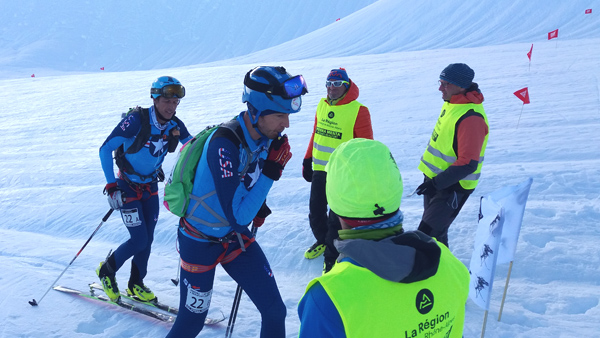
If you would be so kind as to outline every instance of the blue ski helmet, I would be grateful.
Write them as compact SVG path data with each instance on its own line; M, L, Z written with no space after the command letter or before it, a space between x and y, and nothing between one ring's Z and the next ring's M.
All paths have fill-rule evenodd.
M180 99L185 96L185 88L176 78L168 76L161 76L155 80L152 84L151 89L151 98L155 99L161 96L167 98L171 98L176 97Z
M260 66L249 71L246 75L244 81L244 89L242 99L243 102L248 104L249 111L254 115L257 121L259 115L266 115L274 113L295 113L300 111L302 101L300 97L308 92L305 80L302 75L292 76L288 73L284 67Z

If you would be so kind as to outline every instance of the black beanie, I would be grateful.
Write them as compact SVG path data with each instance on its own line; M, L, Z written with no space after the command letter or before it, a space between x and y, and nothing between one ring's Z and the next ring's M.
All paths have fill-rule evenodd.
M463 88L467 89L471 86L474 76L474 71L467 65L463 63L455 63L449 65L441 72L440 77L441 80L444 80L457 86Z

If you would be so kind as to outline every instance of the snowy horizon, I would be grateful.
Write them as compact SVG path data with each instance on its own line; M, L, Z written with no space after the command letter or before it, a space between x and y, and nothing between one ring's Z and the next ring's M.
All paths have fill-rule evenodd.
M3 4L0 14L0 98L6 105L0 112L5 145L0 152L0 216L0 322L0 338L27 337L165 337L170 325L51 290L37 308L26 302L40 297L74 257L108 211L98 150L123 113L135 105L150 106L149 87L154 79L165 74L178 78L187 89L177 113L193 135L244 110L241 100L244 73L258 65L283 65L292 75L303 74L309 87L300 113L290 116L289 136L293 157L267 197L273 213L258 231L257 240L267 255L288 311L286 321L287 337L296 337L299 325L296 306L309 280L321 274L323 259L305 260L302 253L314 242L307 220L310 185L301 178L301 162L309 140L319 99L327 94L323 83L330 69L344 67L360 89L359 101L370 109L375 138L390 147L401 172L406 196L423 180L417 166L443 103L437 82L441 70L450 63L463 62L471 66L485 98L484 105L490 124L490 135L480 183L449 230L450 249L468 268L475 238L480 197L501 188L533 178L501 320L497 321L508 265L497 266L485 337L561 337L594 336L600 332L600 249L595 242L600 236L600 155L595 151L600 140L600 27L598 1L518 0L509 3L468 1L452 2L388 0L319 2L314 0L289 5L270 0L255 5L234 1L237 7L221 1L128 3L64 1L57 6L28 0ZM176 277L179 257L175 248L177 218L162 207L145 282L167 305L178 306L180 290L169 281ZM82 289L97 279L94 268L129 236L116 212L102 227L57 284ZM229 315L236 285L219 266L209 316ZM242 297L233 337L257 337L260 329L260 316L246 295ZM402 200L405 230L416 230L423 209L421 196L414 196ZM467 301L464 337L480 337L484 311L471 300ZM223 337L228 321L202 330L200 337ZM531 104L524 105L512 92L528 86ZM126 284L130 269L127 262L116 276L121 287ZM176 155L168 155L162 167L170 174ZM174 23L175 38L165 33L165 21ZM547 40L547 33L559 28L558 39ZM531 64L526 55L533 43ZM252 14L257 20L243 20Z

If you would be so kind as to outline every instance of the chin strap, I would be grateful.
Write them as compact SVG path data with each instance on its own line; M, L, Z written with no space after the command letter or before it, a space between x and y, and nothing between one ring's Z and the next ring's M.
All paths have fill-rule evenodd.
M247 107L248 105L248 112L250 121L252 126L255 130L260 136L262 138L268 139L266 135L265 135L259 130L258 125L258 120L260 116L261 112L259 111L253 106L248 102ZM257 117L254 120L253 116Z
M256 123L252 123L252 125L257 133L259 134L261 138L263 138L267 139L267 136L262 133L259 129Z

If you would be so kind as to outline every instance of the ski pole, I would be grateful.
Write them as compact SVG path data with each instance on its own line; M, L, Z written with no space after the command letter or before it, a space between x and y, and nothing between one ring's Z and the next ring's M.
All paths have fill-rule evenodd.
M231 312L226 331L226 336L224 337L228 338L231 337L236 319L240 301L241 299L242 291L243 293L242 289L238 284L234 298L234 302L233 303ZM258 228L253 226L251 231L253 236L255 236ZM243 243L240 244L243 245Z
M172 278L171 281L175 286L178 286L179 282L179 277L180 267L178 264L177 276L176 278Z
M176 286L178 286L179 282L180 267L181 267L180 259L178 260L177 271L177 276L174 280L173 278L171 279L172 283ZM178 242L177 238L175 243L176 249L176 250L179 254Z
M229 319L225 337L227 338L231 337L232 331L233 333L233 328L237 314L238 309L241 297L242 291L241 287L238 284L234 298L234 302L232 306L231 314Z
M406 198L413 196L417 191L418 189L418 186L413 192L403 197Z
M111 208L102 219L102 220L98 226L91 235L79 251L74 257L71 261L58 277L50 286L48 289L40 299L39 302L34 299L31 301L29 301L29 304L33 306L37 306L43 299L49 291L63 275L66 271L72 264L79 255L87 245L96 233L100 228L108 219L114 210L114 209Z

